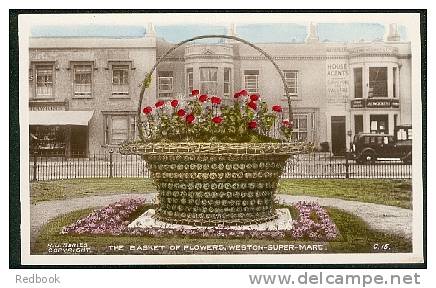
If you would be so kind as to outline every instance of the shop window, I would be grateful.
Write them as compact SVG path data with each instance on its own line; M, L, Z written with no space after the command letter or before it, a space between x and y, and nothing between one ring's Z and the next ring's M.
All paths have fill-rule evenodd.
M37 98L52 98L53 96L53 65L36 65L36 81L35 94Z
M359 134L359 133L363 132L363 115L355 115L354 117L355 133L355 134Z
M188 68L187 70L186 79L187 95L190 95L192 91L193 89L194 91L193 76L193 68Z
M362 69L360 66L359 68L355 68L353 69L354 73L354 98L362 98L363 92L363 87L362 82L363 84L362 73Z
M33 125L29 127L30 137L30 152L39 154L37 155L52 156L63 156L65 153L65 149L66 145L65 140L65 128L61 126L35 126Z
M105 136L105 144L110 145L118 145L123 143L123 142L135 139L136 135L135 117L130 115L106 115Z
M211 67L213 68L209 68L202 67L204 68L200 68L200 90L202 94L217 95L218 93L218 78L217 76L218 68Z
M259 70L245 70L244 73L244 88L250 93L258 93L259 91Z
M112 68L112 95L115 96L128 96L129 94L129 66L127 65L113 65Z
M368 98L381 98L388 97L387 90L387 67L370 67L369 70L369 83Z
M159 71L158 74L158 97L161 98L171 98L173 95L173 85L174 81L173 72L171 71Z
M229 97L231 94L231 69L229 68L224 68L224 73L223 90L223 94L225 97Z
M285 70L283 72L285 79L287 87L288 87L289 93L292 96L297 96L298 92L298 71L294 70Z
M92 65L74 65L74 95L78 97L91 97L92 93L91 94L92 88Z
M371 115L370 118L370 132L374 134L388 134L388 115Z
M293 122L294 124L292 134L292 140L300 141L304 141L307 140L308 132L308 115L298 114L297 114L293 116Z

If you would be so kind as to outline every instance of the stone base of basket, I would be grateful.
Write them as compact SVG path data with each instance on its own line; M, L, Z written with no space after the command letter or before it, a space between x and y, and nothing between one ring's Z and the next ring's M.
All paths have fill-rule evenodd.
M183 224L177 224L165 222L160 220L156 217L154 209L150 209L133 221L127 226L130 228L154 228L158 229L162 228L171 229L186 229L193 230L198 229L221 228L240 231L245 231L254 230L259 232L270 231L292 231L292 219L290 213L288 209L275 209L276 214L273 220L257 224L235 225L222 227L218 226L195 226Z

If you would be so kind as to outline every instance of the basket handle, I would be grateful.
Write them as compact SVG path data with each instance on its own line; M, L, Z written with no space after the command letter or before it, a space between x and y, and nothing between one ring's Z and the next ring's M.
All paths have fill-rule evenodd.
M193 41L202 39L219 38L229 39L237 41L245 44L253 48L259 52L269 60L273 65L276 69L279 74L284 85L288 105L289 121L293 121L293 115L292 110L291 99L286 81L283 73L277 64L269 54L262 49L248 41L241 38L235 36L225 35L202 35L181 41L171 48L164 54L159 58L151 69L146 75L142 83L140 84L141 88L138 106L137 115L137 125L139 132L140 139L145 142L145 140L142 128L141 113L142 104L144 96L145 89L148 88L151 82L152 76L158 65L169 55L175 50L181 46L185 44Z

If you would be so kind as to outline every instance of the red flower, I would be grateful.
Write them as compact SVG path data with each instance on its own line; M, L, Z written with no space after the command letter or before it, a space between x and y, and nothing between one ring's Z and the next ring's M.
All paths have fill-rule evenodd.
M192 90L191 95L194 96L198 95L199 94L199 90Z
M155 107L158 108L164 105L166 103L162 100L159 101L155 103Z
M282 107L279 105L274 105L273 107L272 105L272 110L276 112L282 112Z
M220 124L223 120L223 118L219 116L217 116L213 118L212 117L212 121L217 124Z
M241 96L247 96L248 94L248 92L246 90L242 90L238 92Z
M251 101L255 101L259 100L260 97L259 94L252 94L251 96L250 94L250 99Z
M191 124L195 119L194 113L193 115L192 113L186 116L186 122L189 124Z
M181 110L178 110L177 114L179 114L177 115L181 117L185 116L186 112L184 109L180 109Z
M174 106L174 108L178 106L179 102L178 100L172 100L170 103L173 108Z
M288 126L287 127L291 128L293 127L293 123L291 120L291 123L288 119L284 119L282 122L283 127L284 126Z
M235 94L234 92L234 98L236 98L236 99L240 97L241 96L240 92L236 92Z
M210 98L212 99L211 100L212 104L220 104L221 102L221 98L214 96Z
M256 129L257 125L257 122L253 120L248 123L248 128L251 129Z
M199 96L199 100L200 102L204 102L207 101L208 97L206 94L201 95Z
M148 106L144 108L143 107L143 112L144 114L148 114L152 112L152 107Z
M247 102L247 106L254 110L258 109L257 108L257 106L256 102L252 101L251 100L248 104Z

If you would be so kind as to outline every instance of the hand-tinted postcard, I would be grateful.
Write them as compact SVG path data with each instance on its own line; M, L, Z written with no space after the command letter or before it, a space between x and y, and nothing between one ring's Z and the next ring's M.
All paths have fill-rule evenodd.
M422 111L426 95L422 91L422 42L426 35L419 27L423 16L420 12L393 13L209 13L29 14L19 16L20 89L21 185L21 264L79 265L176 264L346 264L423 263L425 242L423 174Z

